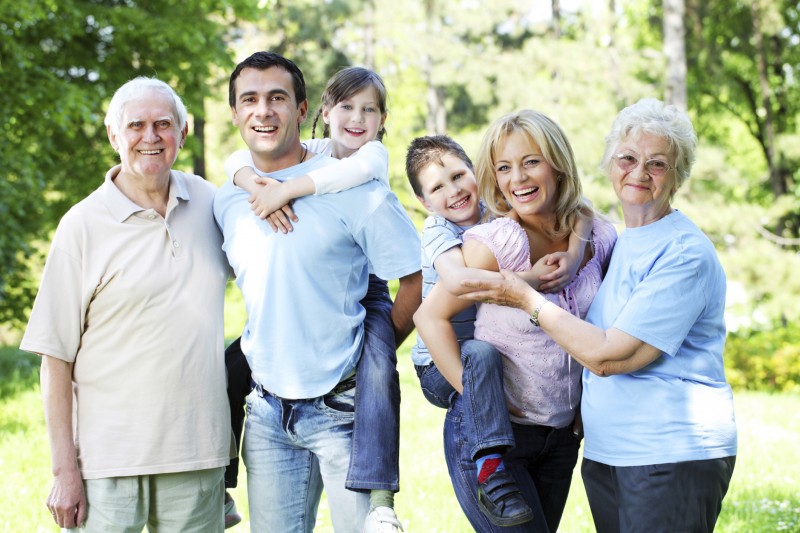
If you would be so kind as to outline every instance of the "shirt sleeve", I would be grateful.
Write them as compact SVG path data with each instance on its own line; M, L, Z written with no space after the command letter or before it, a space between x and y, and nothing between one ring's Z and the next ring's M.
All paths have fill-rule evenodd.
M322 168L312 171L308 174L314 182L317 195L333 193L352 188L374 179L378 180L388 187L388 152L382 143L378 141L371 141L363 146L352 155Z
M447 222L443 217L435 216L429 216L426 220L423 229L421 243L422 241L422 250L426 257L430 259L430 263L433 267L437 258L443 253L455 247L460 247L463 243L461 236L458 232L454 231L452 224Z
M251 154L249 150L238 150L229 156L224 165L225 172L228 178L232 180L237 171L246 167L256 168Z
M47 355L69 362L75 362L82 335L89 295L82 294L85 284L83 278L84 274L78 254L67 251L71 239L65 237L65 233L70 234L62 227L56 233L46 262L37 296L20 347L24 351Z
M625 306L613 323L614 327L673 356L675 355L707 305L706 277L713 275L713 267L703 245L683 240L657 258L648 272L634 288Z
M416 229L397 198L391 191L384 189L386 195L384 201L365 218L355 238L365 252L375 275L384 280L398 279L421 270L420 239Z

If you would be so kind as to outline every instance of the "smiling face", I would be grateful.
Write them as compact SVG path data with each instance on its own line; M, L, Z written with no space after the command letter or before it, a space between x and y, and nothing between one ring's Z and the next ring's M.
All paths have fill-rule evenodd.
M248 68L243 69L235 81L235 105L232 109L233 124L237 126L253 157L256 166L261 170L267 172L283 169L297 164L302 154L302 147L299 141L299 128L307 115L307 101L296 103L291 74L281 67L274 66L263 70Z
M480 219L480 210L476 179L473 172L463 160L450 153L445 153L441 160L443 165L436 161L432 161L419 172L418 179L423 196L418 198L431 213L441 216L459 226L469 226L477 224Z
M494 170L498 186L505 199L521 219L555 215L558 192L557 172L545 160L538 145L521 131L513 131L501 140L496 147Z
M332 155L337 158L347 157L356 151L368 142L376 139L378 132L384 123L385 117L381 110L377 93L374 86L368 86L349 97L338 102L331 108L323 109L322 117L325 123L329 125L331 138L333 142Z
M639 161L639 165L625 172L613 161L609 168L609 178L621 203L627 227L636 227L645 225L660 219L671 211L670 201L675 187L675 170L671 169L661 176L654 177L647 172L643 162L655 159L666 162L669 166L675 166L674 158L667 139L656 135L642 133L627 137L617 146L615 153L629 155Z
M171 97L157 90L148 90L140 97L129 101L124 105L118 131L108 125L107 132L112 146L119 152L121 163L121 174L151 179L167 177L177 157L178 150L185 140L187 129L181 131Z

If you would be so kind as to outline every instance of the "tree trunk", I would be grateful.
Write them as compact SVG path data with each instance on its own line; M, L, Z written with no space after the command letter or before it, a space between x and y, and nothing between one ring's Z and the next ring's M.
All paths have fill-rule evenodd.
M616 45L617 22L616 9L616 0L608 0L608 17L609 25L608 30L609 40L608 44L609 66L609 78L614 97L617 107L621 109L626 103L625 95L619 82L620 78L619 54Z
M775 127L772 106L772 93L768 78L766 52L763 34L761 28L761 14L755 1L751 6L751 10L753 25L753 41L757 56L756 60L761 94L761 105L764 111L761 143L768 165L772 190L773 194L777 197L787 193L787 185L776 160L775 135Z
M687 85L686 81L687 73L684 18L685 10L684 0L663 0L664 18L663 22L664 38L663 46L667 61L667 82L665 99L668 104L674 105L683 111L687 111Z
M561 35L560 27L561 15L560 4L560 0L551 0L552 20L552 31L554 39L559 39Z
M434 68L433 59L431 55L426 52L424 60L424 70L423 74L427 87L427 102L428 112L426 116L426 128L429 134L445 134L447 131L446 109L444 103L445 96L444 92L444 88L436 85L433 74ZM434 21L435 15L435 0L425 0L427 35L435 35Z
M193 135L197 140L198 148L193 154L193 173L206 179L205 156L204 151L205 147L204 128L205 124L204 111L204 101L202 98L198 106L200 112L193 114Z
M375 68L375 56L374 52L375 46L375 33L374 29L375 25L375 9L374 0L366 0L364 7L364 67L374 70Z

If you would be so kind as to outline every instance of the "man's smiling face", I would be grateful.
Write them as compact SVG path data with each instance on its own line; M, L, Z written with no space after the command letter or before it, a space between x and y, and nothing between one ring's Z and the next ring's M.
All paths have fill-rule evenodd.
M243 138L252 153L254 161L259 169L267 172L292 166L298 162L297 156L300 152L299 135L299 127L307 117L308 101L297 103L293 87L293 79L289 72L278 66L274 66L263 70L248 68L243 69L235 82L235 105L232 109L233 124L238 127Z

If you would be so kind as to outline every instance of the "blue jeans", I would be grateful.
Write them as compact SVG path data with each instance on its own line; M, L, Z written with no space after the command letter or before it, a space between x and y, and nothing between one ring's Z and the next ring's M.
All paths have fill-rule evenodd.
M544 533L556 531L567 499L573 471L578 456L579 442L572 434L571 426L556 428L511 424L516 446L504 455L505 466L514 477L525 500L534 512L534 520L517 527L495 527L480 510L477 499L478 486L476 466L471 454L469 427L463 413L463 401L457 396L445 418L444 438L445 454L448 468L458 501L474 530L482 532L529 532Z
M388 283L371 274L367 294L361 301L366 310L364 325L364 345L361 358L357 366L355 402L355 415L351 458L346 483L347 489L364 491L374 489L399 491L399 439L400 417L400 387L396 353L395 334L391 317L392 301L389 296Z
M469 442L469 458L471 459L482 450L493 448L507 449L514 446L514 437L507 413L503 387L502 362L499 352L489 343L477 340L468 340L461 343L463 397L458 394L433 363L424 367L416 367L423 394L431 404L444 408L451 408L456 398L461 398L465 428L464 436Z
M369 495L350 491L345 488L345 480L351 449L355 388L355 380L351 378L342 382L331 392L322 397L298 400L281 399L257 386L247 398L247 411L242 454L247 470L247 482L251 529L255 533L278 532L312 532L315 526L317 510L323 486L327 494L333 526L337 533L360 533L369 508Z

